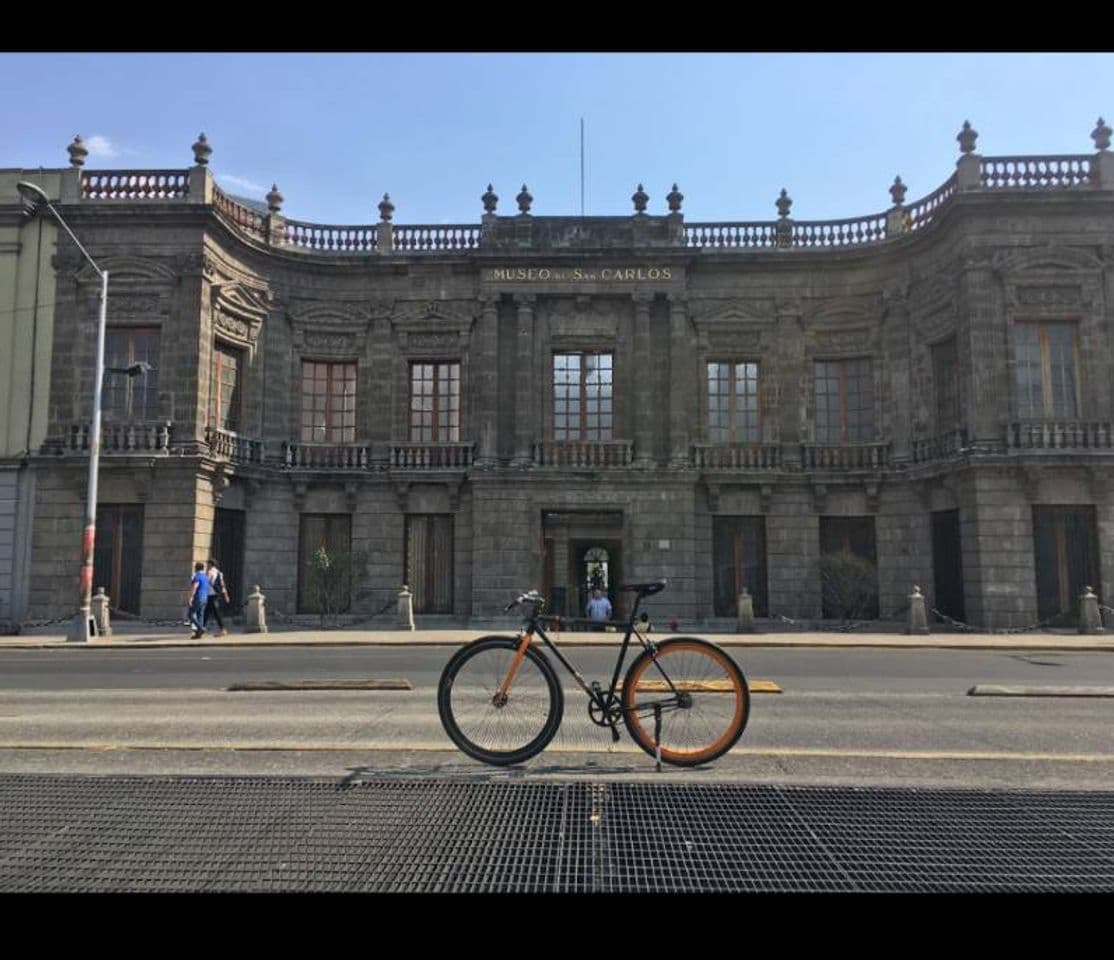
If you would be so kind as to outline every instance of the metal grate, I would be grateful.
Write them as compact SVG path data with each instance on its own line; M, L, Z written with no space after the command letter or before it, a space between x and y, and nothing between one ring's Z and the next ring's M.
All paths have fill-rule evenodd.
M401 891L425 892L840 891L1114 891L1114 793L765 786L664 783L476 781L379 779L339 783L320 779L18 776L0 776L0 891Z

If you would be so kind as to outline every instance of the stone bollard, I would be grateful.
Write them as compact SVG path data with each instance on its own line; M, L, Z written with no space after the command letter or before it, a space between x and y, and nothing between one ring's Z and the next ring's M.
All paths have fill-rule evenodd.
M1094 592L1092 586L1085 586L1085 591L1080 597L1080 615L1078 633L1083 634L1101 634L1105 633L1098 605L1098 599Z
M918 585L914 585L913 592L909 597L909 610L906 634L929 634L925 605L925 599Z
M265 597L261 592L260 584L254 585L254 592L249 595L245 611L245 633L267 633L268 629L265 619Z
M404 583L398 595L398 625L400 629L409 630L414 630L415 626L413 616L413 595Z
M112 635L109 611L109 597L105 594L105 587L99 587L96 594L92 599L92 614L95 626L95 631L98 636L107 637Z
M736 633L751 633L755 631L753 600L746 587L742 587L742 592L737 599L737 624Z

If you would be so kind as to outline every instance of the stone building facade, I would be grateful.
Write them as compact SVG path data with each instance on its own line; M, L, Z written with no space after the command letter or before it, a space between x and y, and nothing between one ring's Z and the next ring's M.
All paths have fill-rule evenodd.
M1079 590L1114 585L1114 398L1114 156L1100 120L1093 153L1066 157L981 157L965 125L956 172L936 191L908 206L899 179L884 213L842 221L796 221L784 190L773 222L686 223L676 185L656 215L640 185L631 217L539 217L525 186L505 216L489 186L478 225L398 226L388 196L372 226L325 226L285 218L277 187L262 208L223 194L212 179L204 137L195 144L195 166L181 171L59 171L62 213L109 276L109 363L152 362L147 378L106 383L96 577L120 609L146 617L177 616L192 561L216 554L238 595L260 583L271 611L292 615L317 609L309 568L315 550L366 555L367 567L347 605L357 618L385 609L404 581L414 590L419 624L491 620L516 591L540 587L560 614L581 615L589 588L624 582L669 577L670 589L650 601L653 616L707 624L734 615L735 596L746 585L761 616L813 619L831 613L821 593L823 557L850 551L871 563L878 591L871 615L891 616L917 583L939 611L993 629L1069 615ZM64 237L58 240L49 423L38 452L30 583L32 616L51 617L70 608L82 516L97 300L96 277Z

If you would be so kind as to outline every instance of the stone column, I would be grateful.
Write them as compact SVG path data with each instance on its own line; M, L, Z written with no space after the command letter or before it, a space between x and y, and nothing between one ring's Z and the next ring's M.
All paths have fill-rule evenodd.
M690 426L696 419L694 379L697 375L694 365L686 301L684 297L671 295L669 299L670 309L670 411L669 425L670 433L670 467L683 468L690 466Z
M532 442L539 433L535 415L535 396L538 388L534 381L533 372L535 364L534 351L535 306L536 298L531 295L514 295L517 311L517 339L515 388L515 451L512 466L524 468L533 464Z
M476 381L473 394L475 401L475 423L477 447L475 466L482 468L495 467L497 460L498 361L498 315L499 295L486 295L481 297L482 309L475 345L475 357L471 367L475 374Z
M653 466L654 410L651 397L652 381L650 333L650 313L653 297L646 294L637 294L633 296L634 304L634 362L633 391L635 406L635 467L647 469Z

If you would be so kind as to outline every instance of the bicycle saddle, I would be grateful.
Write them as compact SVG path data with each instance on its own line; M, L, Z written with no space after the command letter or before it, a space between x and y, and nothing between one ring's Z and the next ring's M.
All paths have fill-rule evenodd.
M660 579L652 582L633 584L627 584L619 587L619 591L631 591L636 592L642 597L653 595L663 590L668 583L667 579Z

